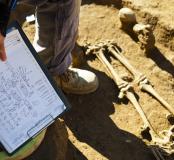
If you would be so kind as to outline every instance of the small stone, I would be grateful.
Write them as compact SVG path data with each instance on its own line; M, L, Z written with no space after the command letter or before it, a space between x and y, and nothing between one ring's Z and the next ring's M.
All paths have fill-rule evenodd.
M128 8L124 8L120 9L120 10L118 15L121 22L126 23L136 23L136 17L134 11Z

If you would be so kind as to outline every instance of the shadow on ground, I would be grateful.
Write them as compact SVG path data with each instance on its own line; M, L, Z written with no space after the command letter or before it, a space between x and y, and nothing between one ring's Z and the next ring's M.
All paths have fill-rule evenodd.
M97 71L93 69L88 66L84 67L96 73L100 81L100 85L98 90L94 93L88 95L82 96L67 95L69 100L72 105L71 111L65 115L64 119L66 124L70 129L78 140L82 142L86 143L105 157L111 160L129 160L127 159L136 160L155 160L151 152L145 144L138 138L132 134L122 130L116 126L109 116L113 113L118 111L114 107L112 103L117 101L118 90L115 86L111 79L101 72ZM80 156L77 160L81 160Z
M174 66L164 55L158 48L159 47L153 47L155 48L150 51L149 52L147 55L147 57L152 59L156 64L158 67L172 75L174 78ZM136 42L138 42L138 39L134 32L132 30L132 29L128 31L122 31L124 32L130 36L130 38Z
M98 90L94 93L88 95L82 96L67 95L69 100L72 105L70 112L65 114L64 119L66 124L70 129L78 140L87 144L97 151L105 157L110 160L155 160L155 159L145 143L134 135L122 130L114 123L110 117L111 114L117 112L117 108L111 103L118 102L117 96L118 94L118 90L112 80L103 73L91 68L86 65L85 68L92 71L96 73L100 81L100 86ZM48 160L52 157L51 160L55 160L57 155L57 151L55 148L57 147L54 142L51 138L56 134L55 129L51 127L48 131L45 139L41 146L33 155L35 160L37 159ZM69 147L72 157L67 159L68 160L74 159L75 160L86 160L87 158L69 141ZM82 4L89 4L93 2L97 4L110 5L114 5L118 8L121 8L121 1L107 0L84 0ZM171 73L173 76L173 72L167 68L169 67L173 69L173 67L165 58L162 54L157 62L157 65ZM158 50L150 57L156 62L155 54L159 54ZM31 158L28 160L32 160ZM59 143L56 144L60 145Z
M76 145L74 145L69 141L68 140L68 145L69 147L67 156L66 160L89 160L83 155L84 154L80 152L75 146Z
M155 49L152 51L151 52L148 56L148 58L151 58L157 65L159 67L163 70L164 70L170 74L174 77L174 65L167 59L166 58L156 46Z

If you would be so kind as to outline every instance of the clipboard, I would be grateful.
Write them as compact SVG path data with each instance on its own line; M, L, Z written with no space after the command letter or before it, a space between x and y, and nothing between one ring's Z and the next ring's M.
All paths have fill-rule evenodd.
M23 142L15 148L16 147L11 147L4 138L4 134L2 137L1 132L3 135L1 128L0 129L0 146L3 146L3 149L5 149L9 155L13 154L29 141L36 136L43 130L53 123L55 119L59 117L71 108L69 103L65 97L62 91L59 89L49 73L46 67L42 62L39 57L38 53L37 53L28 39L20 26L17 22L14 22L8 26L7 35L14 31L18 32L26 46L30 52L30 53L33 58L37 62L38 66L43 73L41 73L41 75L43 74L45 79L46 79L45 84L49 85L51 91L50 92L52 93L50 97L54 95L52 99L54 99L49 103L52 104L47 108L49 109L45 108L44 109L45 112L41 113L42 111L37 114L39 114L38 118L34 118L37 120L32 120L32 124L30 124L30 128L27 128L26 132L24 137L28 137L24 140L20 140L23 141ZM22 100L21 99L21 104L25 106L29 106L25 100L26 99ZM44 98L43 102L44 101L48 102ZM8 114L11 113L8 109ZM54 107L49 107L52 105L53 106L54 103ZM15 141L18 141L17 137ZM19 139L22 137L18 137Z

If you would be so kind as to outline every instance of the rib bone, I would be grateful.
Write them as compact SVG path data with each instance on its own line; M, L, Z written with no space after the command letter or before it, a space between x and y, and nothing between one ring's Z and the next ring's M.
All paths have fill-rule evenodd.
M138 84L141 90L145 91L149 93L157 99L168 111L174 115L174 108L165 101L154 89L150 84L145 75L144 75L136 70L128 61L120 52L115 46L111 44L108 48L109 51L124 65L133 75L135 79L135 83L139 83Z

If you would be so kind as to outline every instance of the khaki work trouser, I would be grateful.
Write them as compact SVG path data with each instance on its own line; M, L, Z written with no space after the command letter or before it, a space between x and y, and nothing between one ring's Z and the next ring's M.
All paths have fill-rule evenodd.
M71 52L74 47L76 39L79 21L79 14L81 2L81 0L59 0L56 2L48 2L48 0L21 0L22 3L27 3L36 6L36 32L33 45L45 63L46 63L49 70L53 75L60 74L64 73L70 65L72 60L71 56Z

